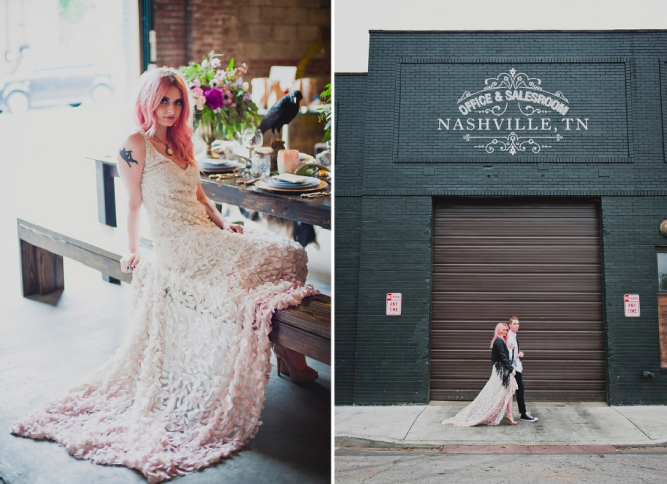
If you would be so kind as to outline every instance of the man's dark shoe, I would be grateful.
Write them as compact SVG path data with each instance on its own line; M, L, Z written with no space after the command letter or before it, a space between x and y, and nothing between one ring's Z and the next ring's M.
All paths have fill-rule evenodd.
M533 416L528 412L524 413L526 414L521 415L520 419L523 421L531 422L535 422L538 421L538 418Z

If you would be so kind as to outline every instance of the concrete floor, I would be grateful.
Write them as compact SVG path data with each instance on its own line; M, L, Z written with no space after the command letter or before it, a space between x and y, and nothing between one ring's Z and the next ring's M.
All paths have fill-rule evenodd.
M112 355L123 339L131 292L130 286L105 284L98 272L70 260L65 259L65 290L61 295L40 301L25 299L21 296L16 229L16 218L76 217L77 223L96 224L94 163L83 159L86 154L109 151L101 142L116 143L120 135L105 128L113 126L121 132L124 124L104 124L108 113L79 109L38 110L17 116L0 114L0 157L3 161L3 174L0 183L0 484L100 484L146 482L141 474L123 467L107 467L76 459L56 443L19 438L8 433L10 423L46 399L74 384L80 377L96 368ZM212 467L176 480L180 483L329 483L331 468L331 375L329 366L310 361L321 377L313 384L300 386L272 374L267 390L267 401L258 435L240 452ZM328 255L323 254L315 275L325 274ZM313 281L324 293L329 292L328 280ZM121 114L112 112L114 119L121 119ZM119 199L119 212L125 204Z
M128 285L115 286L103 282L99 274L77 263L65 260L66 288L56 305L18 298L3 306L0 328L0 450L0 475L6 484L43 483L117 483L146 482L142 475L126 468L98 466L87 461L79 461L69 455L65 449L52 442L38 442L9 435L7 430L11 422L50 396L61 391L98 366L115 351L123 339L126 309L129 303L131 289ZM267 401L258 435L245 449L215 466L179 479L182 483L313 482L330 482L330 367L311 361L321 375L316 383L300 386L272 374L267 390Z

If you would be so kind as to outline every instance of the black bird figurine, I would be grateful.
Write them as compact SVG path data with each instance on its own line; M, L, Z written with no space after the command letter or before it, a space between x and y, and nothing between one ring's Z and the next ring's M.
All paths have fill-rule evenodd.
M259 129L264 133L270 129L275 139L275 131L281 137L281 131L283 126L290 123L296 116L299 111L300 102L302 99L302 93L298 90L294 90L274 104L269 110L259 126Z

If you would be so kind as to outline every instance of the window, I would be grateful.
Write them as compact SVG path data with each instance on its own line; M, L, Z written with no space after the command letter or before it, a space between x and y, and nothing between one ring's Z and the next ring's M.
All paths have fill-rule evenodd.
M662 294L667 294L667 247L656 247L657 256L658 276L658 292Z

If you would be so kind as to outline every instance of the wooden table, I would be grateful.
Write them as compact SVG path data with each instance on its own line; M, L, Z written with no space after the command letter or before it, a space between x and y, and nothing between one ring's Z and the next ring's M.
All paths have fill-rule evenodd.
M300 222L320 226L327 229L331 229L331 197L327 196L314 199L302 199L300 195L294 195L263 191L253 186L248 187L238 186L236 179L231 179L219 181L212 181L203 175L201 179L202 186L207 196L216 203L225 203ZM114 188L114 177L119 177L115 157L106 157L87 157L96 162L97 193L98 207L98 220L103 224L117 227L115 193Z

